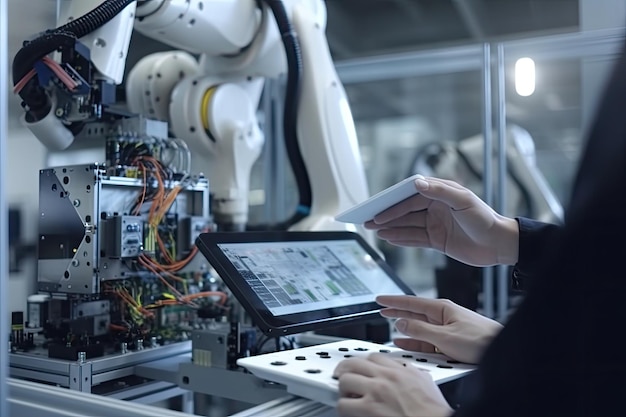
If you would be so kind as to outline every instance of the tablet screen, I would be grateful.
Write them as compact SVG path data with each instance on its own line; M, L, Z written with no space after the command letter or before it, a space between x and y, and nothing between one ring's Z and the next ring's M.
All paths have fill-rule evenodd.
M315 328L329 327L334 324L377 314L379 307L374 300L378 294L406 294L411 292L378 255L359 235L349 232L250 232L237 233L206 233L198 239L198 246L247 311L261 323L255 323L266 332L277 331L283 334Z

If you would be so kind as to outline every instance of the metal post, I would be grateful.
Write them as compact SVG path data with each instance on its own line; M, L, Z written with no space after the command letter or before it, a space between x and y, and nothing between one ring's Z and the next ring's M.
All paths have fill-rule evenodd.
M482 82L483 92L483 127L484 141L483 154L484 158L483 193L483 199L488 205L492 206L493 202L492 181L492 150L493 146L492 135L492 102L491 97L492 93L491 88L491 51L489 43L484 43L483 48ZM483 271L483 314L488 317L494 317L493 291L494 287L493 272L493 267L485 267Z
M194 414L195 410L194 411L195 407L194 401L195 395L196 394L191 391L185 391L185 392L182 396L182 402L181 411L185 413L192 414Z
M506 191L507 163L506 159L507 139L506 134L507 130L506 111L505 79L504 44L500 43L497 48L497 79L498 85L497 92L498 110L496 123L498 130L498 189L496 206L496 210L501 214L505 214L506 208ZM508 267L500 264L497 268L497 319L503 321L506 317L508 309Z
M76 362L69 364L69 388L73 390L85 392L91 392L92 384L92 362L86 362L82 361L80 359Z
M8 416L8 387L7 383L8 373L8 356L9 314L7 291L8 287L8 226L7 213L8 207L6 199L5 177L7 154L7 148L8 132L7 128L8 122L8 97L7 90L9 86L8 65L8 39L7 20L8 9L7 0L0 0L0 49L0 416Z

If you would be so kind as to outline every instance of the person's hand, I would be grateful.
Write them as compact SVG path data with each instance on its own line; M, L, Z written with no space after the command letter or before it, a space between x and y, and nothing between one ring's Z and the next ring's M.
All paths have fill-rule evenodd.
M428 177L414 181L419 193L380 213L363 225L367 229L376 230L378 237L394 245L433 248L459 261L476 266L484 266L500 264L512 265L517 262L518 254L519 227L514 219L502 216L497 213L470 190L453 181Z
M336 407L337 413L341 416L365 417L370 416L388 417L393 416L410 416L445 417L451 415L453 411L428 372L419 369L412 365L405 366L399 361L390 358L380 353L370 354L367 358L352 358L341 361L335 369L334 375L338 380L339 393L340 397Z
M381 315L388 318L397 319L395 326L400 332L410 338L396 338L392 341L399 347L406 350L418 352L433 353L438 351L453 359L466 363L474 364L478 362L485 348L503 327L500 323L454 303L450 300L425 298L414 296L383 295L376 297L376 302L385 308L380 310Z

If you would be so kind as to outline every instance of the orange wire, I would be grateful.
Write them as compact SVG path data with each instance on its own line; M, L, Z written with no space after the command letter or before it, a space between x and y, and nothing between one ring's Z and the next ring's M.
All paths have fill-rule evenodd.
M171 265L175 263L175 262L171 257L168 252L162 239L158 233L156 233L156 238L158 245L168 264Z
M154 314L137 303L135 299L130 295L126 289L120 290L118 289L116 292L124 301L132 306L142 313L142 315L152 317L154 316Z
M141 253L140 258L143 262L144 266L146 263L160 273L165 274L175 280L179 282L185 282L184 279L173 274L162 265L157 262L153 259Z
M140 168L142 172L143 178L143 188L140 200L133 214L136 215L140 214L141 206L143 205L147 191L147 181L145 167L142 163L137 163Z
M70 90L75 90L78 84L57 62L46 56L42 58L42 62L48 66L55 74L64 85Z
M157 191L152 201L148 216L148 221L149 227L156 228L169 208L174 203L182 188L179 184L166 194L164 181L158 168L160 162L151 156L141 156L136 159L134 163L142 169L144 188L140 201L136 209L136 213L138 213L145 200L147 185L147 174L148 166L142 162L148 162L152 165L151 170L157 182ZM181 293L165 279L163 275L178 282L184 282L185 280L171 273L184 268L193 258L199 250L194 246L187 256L183 259L177 261L171 257L169 251L166 250L165 244L158 231L155 231L155 238L167 264L162 264L145 254L141 254L139 258L139 262L150 271L156 275L166 286L184 302L190 302L192 298L188 299L184 299ZM175 300L173 303L178 303L181 301ZM222 297L222 304L226 299Z
M127 327L114 324L109 324L109 328L112 330L123 331L128 331L129 329Z
M198 250L196 246L194 246L191 250L189 254L183 259L167 265L160 265L165 269L163 270L172 271L177 271L181 269L189 263L193 257L197 254Z
M183 297L183 299L188 300L199 298L205 298L215 296L219 296L220 298L220 304L222 304L223 305L226 301L228 297L226 293L219 291L204 291L206 292L201 292L187 295Z
M154 219L154 215L157 209L162 203L165 193L164 181L163 180L158 169L159 162L154 158L149 156L142 156L138 158L138 163L143 167L144 175L144 184L146 181L145 176L145 172L147 167L139 161L144 160L154 165L153 173L157 181L157 191L153 199L150 209L148 219L150 221Z
M214 296L219 296L220 298L219 305L223 307L228 297L226 293L218 291L205 291L207 292L202 292L188 295L181 297L181 300L174 300L170 299L166 300L159 300L155 302L154 306L168 306L184 304L184 302L199 298L206 298Z
M31 69L23 78L19 80L19 82L15 84L13 92L15 93L13 94L18 94L24 87L28 82L31 79L36 75L36 73L35 69Z
M152 272L175 294L180 298L182 295L179 291L166 280L164 279L162 275L149 264L144 261L140 259L140 262L148 269Z

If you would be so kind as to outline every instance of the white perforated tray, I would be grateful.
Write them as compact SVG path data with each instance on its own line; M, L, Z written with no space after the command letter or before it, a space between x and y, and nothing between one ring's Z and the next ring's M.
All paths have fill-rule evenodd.
M258 377L273 382L285 385L289 393L320 402L332 406L336 404L338 396L338 382L332 378L333 372L338 363L347 357L365 357L374 352L382 352L424 370L428 371L437 384L448 382L474 370L475 366L452 361L444 355L410 352L391 346L355 340L346 340L313 346L265 354L238 359L237 363Z

